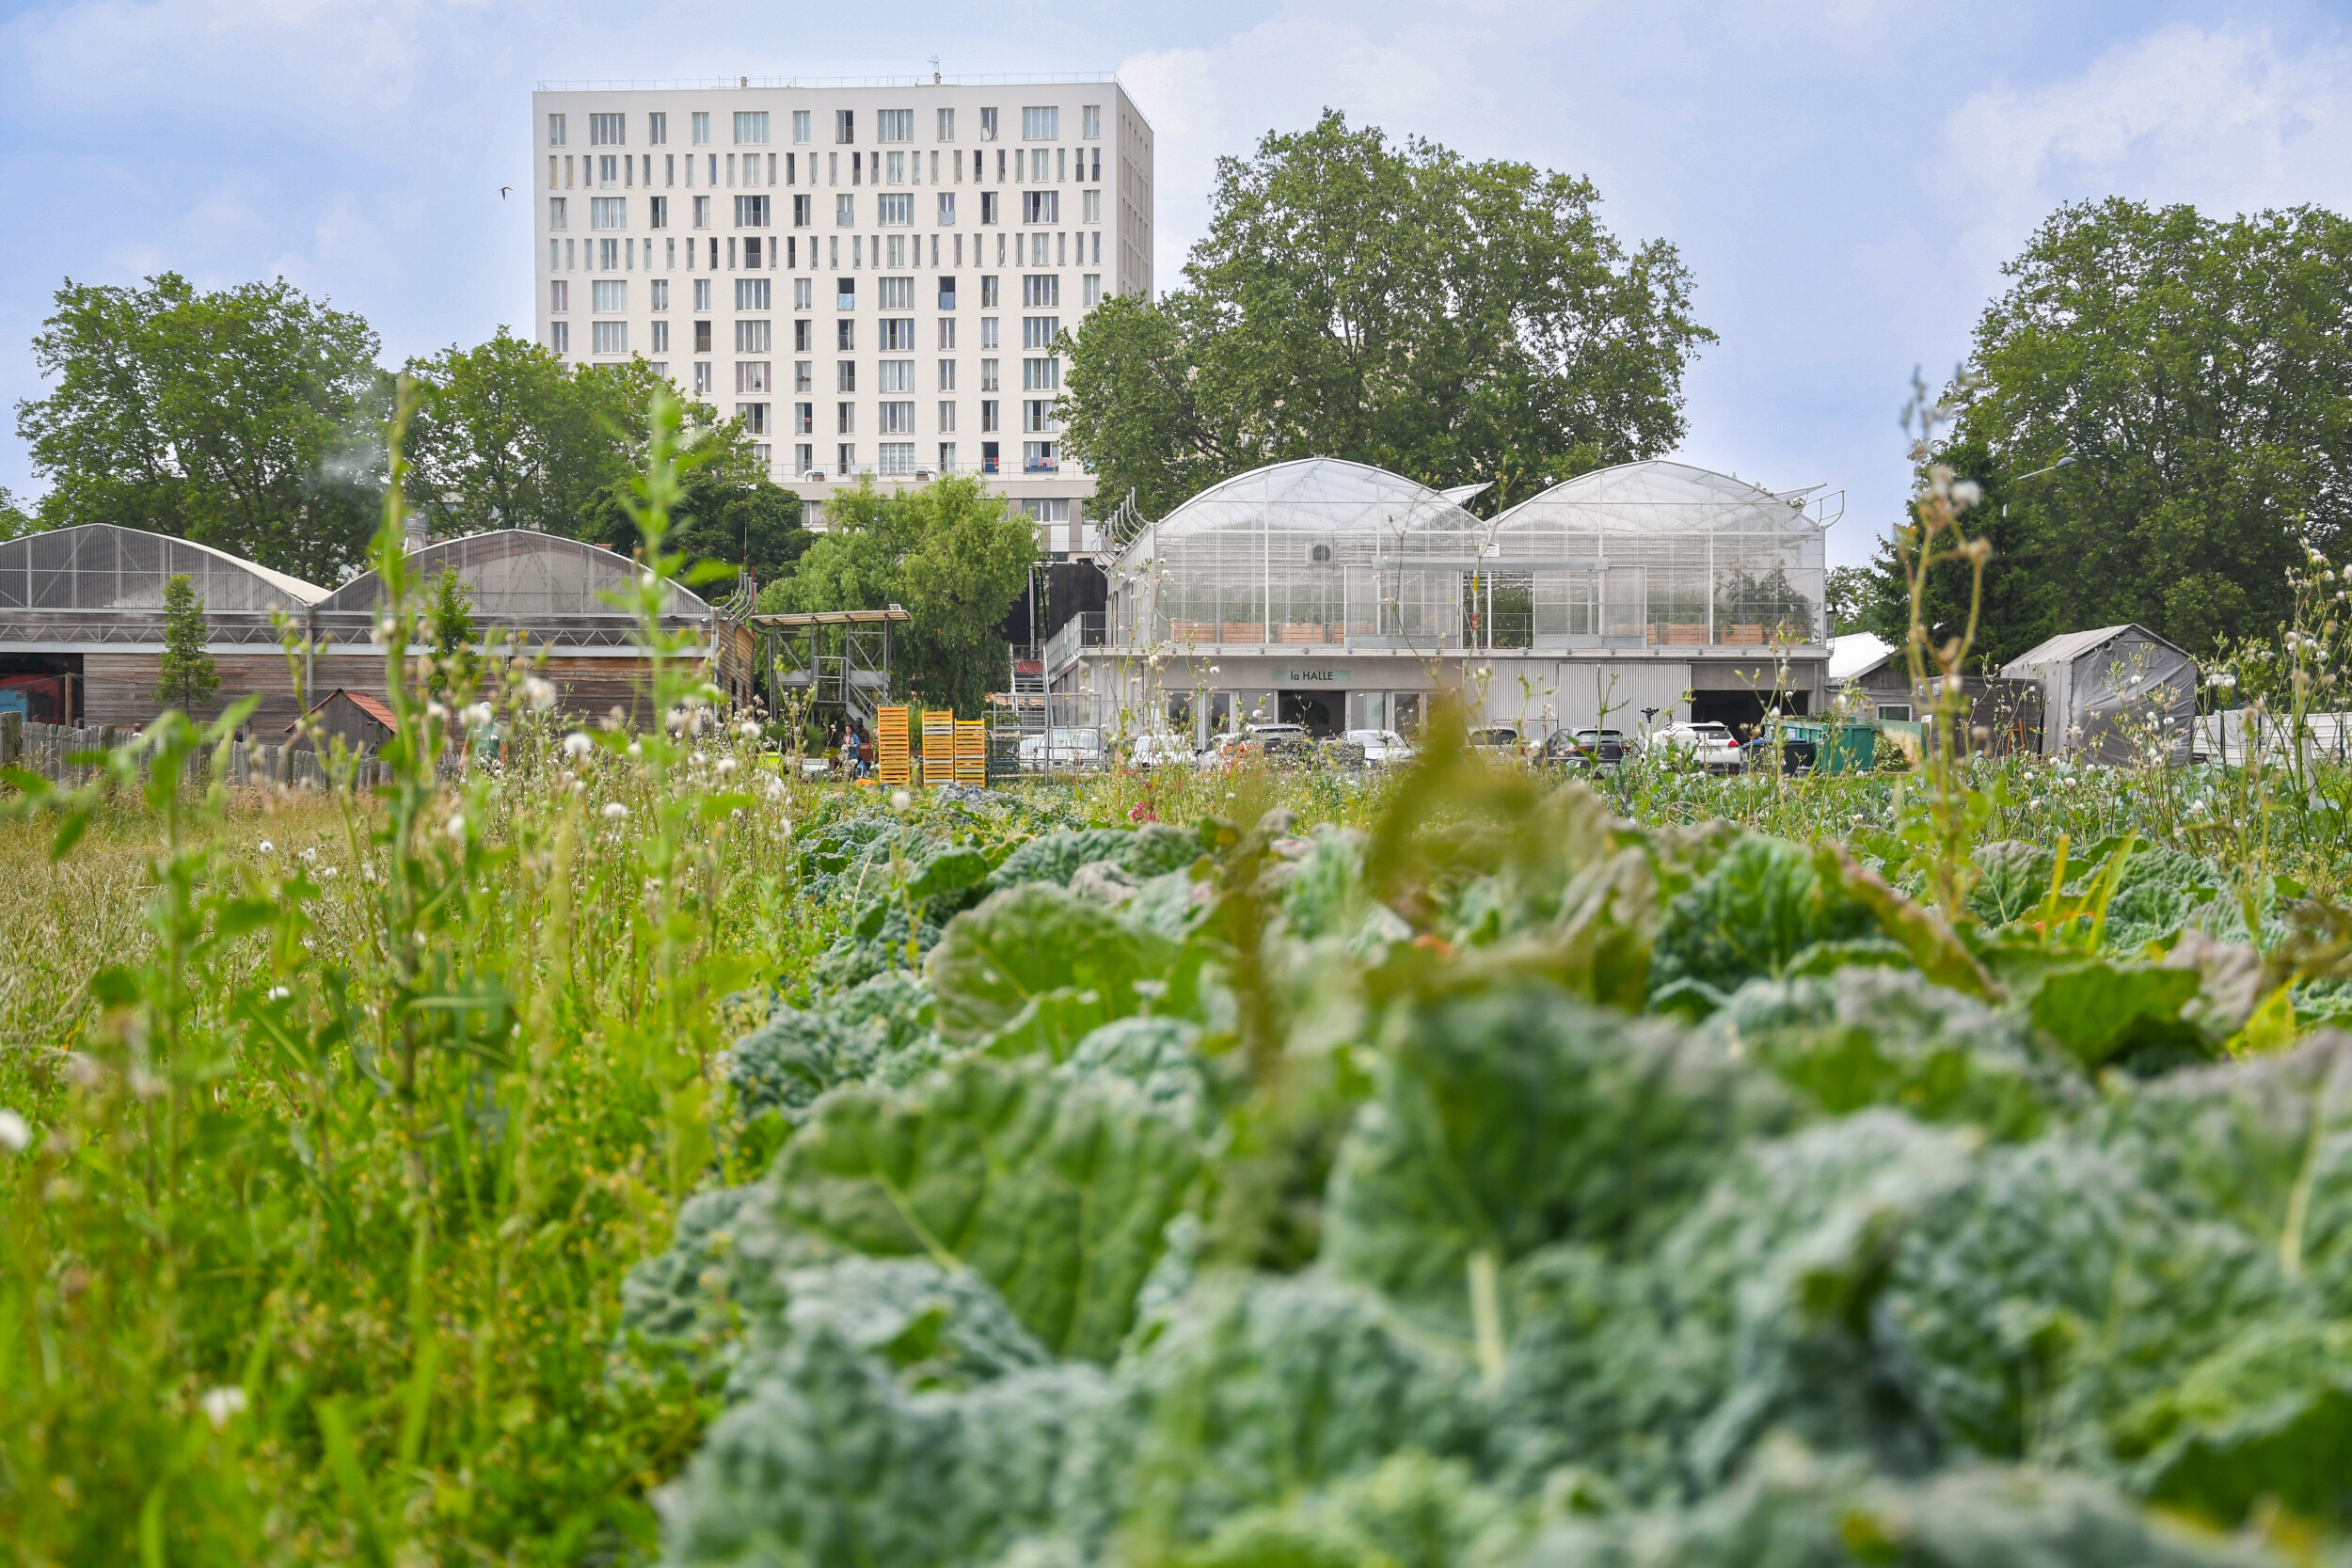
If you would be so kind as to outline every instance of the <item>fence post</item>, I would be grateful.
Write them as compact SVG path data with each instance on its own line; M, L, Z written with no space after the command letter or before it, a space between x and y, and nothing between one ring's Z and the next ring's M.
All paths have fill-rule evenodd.
M12 711L0 715L0 766L15 764L23 756L24 715Z

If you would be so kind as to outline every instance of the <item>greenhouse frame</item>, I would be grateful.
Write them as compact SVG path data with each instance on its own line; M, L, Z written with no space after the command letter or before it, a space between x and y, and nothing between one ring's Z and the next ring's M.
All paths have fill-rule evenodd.
M1819 709L1827 656L1824 536L1843 500L1816 487L1785 493L1680 463L1651 460L1584 473L1484 520L1465 508L1482 485L1443 493L1391 472L1337 459L1308 459L1265 467L1213 485L1125 540L1111 565L1109 608L1065 626L1044 655L1058 723L1192 731L1197 743L1245 721L1279 718L1325 734L1345 728L1411 728L1436 691L1460 692L1477 721L1517 727L1527 739L1600 721L1624 728L1682 718L1756 723L1769 706L1791 713Z

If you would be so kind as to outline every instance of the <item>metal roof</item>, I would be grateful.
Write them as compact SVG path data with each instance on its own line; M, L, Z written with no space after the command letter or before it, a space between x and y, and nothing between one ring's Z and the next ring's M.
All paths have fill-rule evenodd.
M2058 634L2012 659L2004 667L2004 676L2021 679L2054 665L2071 662L2086 655L2094 653L2124 635L2133 634L2185 655L2185 651L2137 624L2126 623L2100 628Z
M110 524L87 524L32 533L0 545L0 609L34 610L100 610L160 612L169 578L186 575L210 614L294 610L326 600L330 591L193 540Z

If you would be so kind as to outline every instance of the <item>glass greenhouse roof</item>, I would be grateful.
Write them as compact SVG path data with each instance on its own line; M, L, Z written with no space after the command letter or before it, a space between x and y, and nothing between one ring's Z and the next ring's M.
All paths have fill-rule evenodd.
M1221 481L1184 502L1154 527L1162 539L1238 530L1283 529L1338 533L1421 530L1472 531L1481 527L1477 519L1444 495L1406 478L1373 467L1338 459L1311 458L1276 464Z
M1826 524L1807 513L1806 501L1822 487L1775 493L1745 480L1672 461L1652 460L1599 469L1569 479L1503 512L1493 520L1497 534L1554 530L1575 532L1600 531L1614 533L1763 532L1815 536Z
M559 618L630 618L630 613L614 606L603 595L628 590L637 568L631 558L598 546L534 531L502 530L430 544L408 554L407 566L413 592L423 592L428 581L445 569L454 569L473 595L471 610L477 626L520 626ZM371 571L338 589L319 605L326 612L372 610L381 594L380 578ZM678 583L665 583L665 615L701 616L709 613L708 603Z
M98 610L161 612L167 582L172 576L186 575L198 597L213 614L266 614L273 610L296 611L327 596L325 589L194 541L106 524L89 524L38 532L0 545L0 609L28 610Z

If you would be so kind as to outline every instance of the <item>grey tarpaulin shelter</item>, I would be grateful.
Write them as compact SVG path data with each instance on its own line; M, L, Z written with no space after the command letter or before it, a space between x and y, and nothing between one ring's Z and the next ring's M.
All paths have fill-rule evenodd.
M2043 691L2042 754L2109 764L2133 762L2142 735L2161 736L2167 760L2184 764L2189 757L2199 673L2193 657L2155 634L2132 623L2053 637L2004 666L2006 678L2038 680Z

